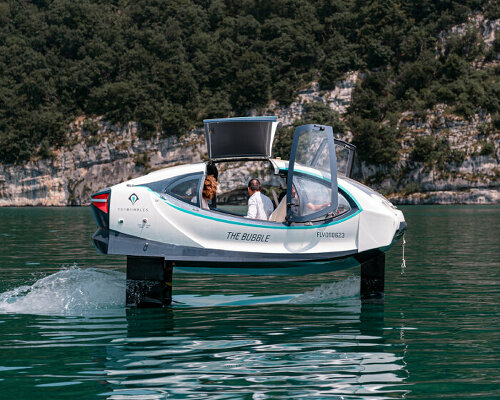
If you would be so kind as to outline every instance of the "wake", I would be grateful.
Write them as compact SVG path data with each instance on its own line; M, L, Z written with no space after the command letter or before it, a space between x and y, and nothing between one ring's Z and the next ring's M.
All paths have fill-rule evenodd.
M125 274L121 272L94 268L82 269L78 267L71 267L50 275L39 280L32 285L25 285L0 294L0 313L35 314L70 314L99 309L125 307Z
M62 270L38 280L32 285L24 285L0 294L0 314L36 314L47 315L51 314L80 315L94 310L113 309L125 309L126 276L123 272L94 268L84 269L74 266ZM278 304L314 304L339 301L340 299L358 297L360 284L359 277L352 276L342 281L323 284L306 293L296 294L257 296L250 294L240 294L232 295L216 294L204 296L177 294L173 299L173 307L252 306Z

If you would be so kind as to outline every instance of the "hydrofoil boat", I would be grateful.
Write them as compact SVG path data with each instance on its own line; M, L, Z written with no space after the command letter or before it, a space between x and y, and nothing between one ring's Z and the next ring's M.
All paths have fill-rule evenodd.
M241 118L211 119L204 121L208 155L207 162L168 167L105 189L92 195L91 206L98 228L92 239L99 253L127 255L127 304L131 306L169 305L171 301L172 269L185 272L260 275L307 274L339 270L361 265L361 296L372 296L383 292L385 259L384 253L401 237L406 227L403 213L380 194L351 178L356 147L336 138L330 126L310 124L298 127L295 131L289 161L271 157L273 141L278 124L276 117L245 117ZM267 221L247 218L245 212L247 180L252 172L260 175L263 189L274 202L275 209ZM205 179L209 174L217 178L219 189L207 209L202 206L202 192ZM243 177L238 187L238 176Z

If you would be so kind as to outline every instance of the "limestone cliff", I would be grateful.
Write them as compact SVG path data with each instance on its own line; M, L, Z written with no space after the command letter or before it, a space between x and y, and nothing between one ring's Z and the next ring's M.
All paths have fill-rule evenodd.
M163 167L186 163L200 162L206 158L206 149L203 129L196 129L181 137L168 137L157 135L152 140L145 140L138 137L136 124L131 123L127 126L114 126L99 118L87 118L82 116L68 127L68 144L64 147L54 151L51 158L34 160L21 165L0 165L0 206L49 206L86 205L90 204L90 194L104 188ZM271 103L267 112L275 114L284 125L289 125L302 115L304 103L311 101L322 101L338 112L344 113L349 104L352 92L359 74L355 72L339 83L332 92L320 93L316 84L299 92L298 101L287 107L280 107Z
M391 168L357 162L355 170L357 178L386 194L394 203L411 204L437 203L441 204L460 203L471 204L500 203L500 133L491 116L483 112L468 120L453 114L446 105L441 103L421 116L410 110L402 114L398 122L400 155L397 165ZM48 206L89 205L90 193L165 166L202 161L206 156L206 152L203 129L194 130L179 138L157 135L150 140L139 139L135 123L125 126L114 126L101 119L81 117L68 127L67 146L53 151L52 158L34 160L21 165L0 165L0 206ZM271 102L265 112L276 115L285 127L302 117L305 102L321 102L343 115L348 109L356 82L364 77L361 72L353 72L337 83L332 91L319 91L316 82L297 93L297 101L286 107ZM500 25L500 20L488 21L476 14L468 23L453 28L452 33L459 34L472 25L480 31L487 46L491 46ZM430 162L416 156L416 143L424 141L430 137L446 148L447 157ZM490 65L480 64L476 68L491 68L500 63L500 54ZM349 141L352 135L348 131L342 138ZM444 44L447 36L446 31L439 40Z
M91 121L98 131L90 132L84 129L86 119L82 117L72 124L68 133L70 144L62 149L55 151L51 159L34 160L22 165L0 165L0 206L49 206L88 205L90 201L90 194L96 191L164 166L201 161L205 153L204 139L200 131L194 131L181 138L169 137L144 140L138 138L135 123L121 128L101 121Z
M200 162L207 158L203 129L194 130L182 137L156 137L150 140L140 139L137 135L137 127L132 123L124 127L113 126L101 120L91 120L93 129L87 130L90 120L83 117L73 123L68 131L69 145L54 152L50 159L34 160L22 165L0 165L0 206L48 206L89 205L90 193L163 167L185 163ZM424 119L409 112L403 115L399 122L401 130L405 132L402 138L400 160L394 169L357 162L356 170L357 177L387 195L393 202L407 204L439 203L443 204L458 203L474 204L489 203L500 203L500 135L497 131L490 142L495 144L489 155L481 155L485 142L481 128L490 116L477 116L474 121L467 121L455 115L446 113L446 107L440 106L428 113ZM350 77L331 92L319 94L313 87L299 93L299 101L286 108L274 108L274 112L283 123L290 123L301 116L304 101L319 100L335 106L340 103L338 95L342 95L342 106L348 105L349 99L348 92L354 86ZM455 161L447 162L440 167L410 160L413 145L417 136L436 136L442 138L459 155ZM349 132L344 139L349 140Z

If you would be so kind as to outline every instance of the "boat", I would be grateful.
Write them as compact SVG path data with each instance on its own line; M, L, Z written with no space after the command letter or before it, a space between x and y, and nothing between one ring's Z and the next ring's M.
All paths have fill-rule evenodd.
M98 228L91 240L101 254L127 255L127 306L165 306L171 303L172 271L218 274L277 275L296 275L335 271L361 265L361 296L383 295L385 253L402 235L406 228L404 214L380 194L351 178L356 147L335 137L331 126L308 124L295 128L289 161L272 157L272 146L278 123L276 116L205 119L204 124L208 158L205 162L168 167L104 189L91 195L91 206ZM251 163L267 166L267 175L272 182L266 190L276 207L268 220L251 219L237 209L249 198L245 194L247 182L241 182L239 187L222 187L226 182L221 171L238 171L238 167ZM204 180L209 174L218 179L219 189L207 209L202 207L201 200ZM266 189L266 179L262 179L262 186Z

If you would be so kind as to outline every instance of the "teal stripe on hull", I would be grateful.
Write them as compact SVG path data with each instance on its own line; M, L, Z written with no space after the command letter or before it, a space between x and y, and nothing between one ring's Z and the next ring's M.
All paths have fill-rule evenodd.
M276 225L278 224L264 223L248 223L225 219L221 218L202 214L199 212L191 211L176 205L170 202L149 188L147 189L169 206L179 211L198 217L219 222L235 225L244 226L255 228L272 229L300 230L309 229L317 229L339 224L352 218L359 214L363 210L360 208L355 212L342 219L330 222L330 223L307 226L291 226L284 224Z

